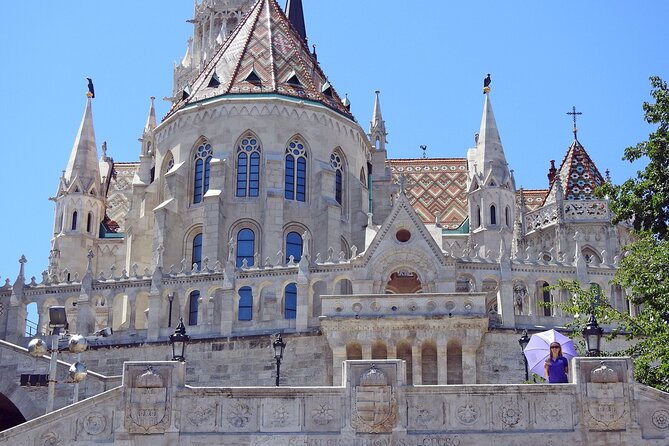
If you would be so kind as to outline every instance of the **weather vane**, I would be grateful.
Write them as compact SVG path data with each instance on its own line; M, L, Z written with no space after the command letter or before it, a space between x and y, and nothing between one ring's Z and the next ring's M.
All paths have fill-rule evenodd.
M427 148L427 145L420 145L420 147L423 151L422 159L423 157L423 159L427 158L426 152Z
M582 112L576 112L576 109L574 105L571 112L567 112L566 114L568 115L572 115L573 119L573 131L575 139L577 139L577 132L576 119L577 115L582 115Z

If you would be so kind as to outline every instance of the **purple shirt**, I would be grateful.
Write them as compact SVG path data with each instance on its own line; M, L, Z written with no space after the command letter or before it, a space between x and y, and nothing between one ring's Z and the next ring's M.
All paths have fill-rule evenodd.
M568 361L564 356L560 356L554 360L551 358L549 359L548 368L548 379L549 383L568 383L567 373L566 373L568 366Z

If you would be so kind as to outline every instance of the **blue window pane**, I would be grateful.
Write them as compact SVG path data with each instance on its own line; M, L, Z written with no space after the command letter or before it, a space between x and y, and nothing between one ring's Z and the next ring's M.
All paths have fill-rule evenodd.
M250 157L249 182L249 197L257 197L259 192L259 179L260 171L259 173L260 158L260 154L257 152L253 152Z
M336 170L336 175L335 196L337 203L342 204L342 174L341 170Z
M239 231L237 238L237 249L236 266L241 267L245 258L248 266L253 266L254 262L254 255L255 251L254 247L255 235L253 231L245 228Z
M296 193L296 199L303 202L305 201L306 193L306 162L305 158L301 157L297 161L297 170Z
M253 301L252 290L250 287L242 287L239 291L239 299L238 316L238 320L243 321L248 321L252 320Z
M202 252L202 234L200 233L195 236L193 240L191 265L196 263L199 270L201 268Z
M240 153L237 160L237 188L236 197L242 197L246 196L247 178L247 155L244 153Z
M295 176L294 167L294 157L291 155L286 155L285 180L285 198L290 200L294 199L294 174Z
M194 185L194 190L193 203L200 203L202 200L202 194L203 194L202 190L203 168L203 159L198 159L195 164Z
M290 283L285 287L284 298L284 315L285 319L296 319L297 297L297 287L295 283Z
M196 290L191 292L189 298L189 312L188 325L197 325L198 307L198 301L200 296L200 292Z
M211 157L207 157L205 161L204 179L204 183L203 188L205 193L208 191L209 187L210 169L210 165Z
M302 252L302 238L300 234L296 232L289 232L286 237L286 262L287 264L291 255L294 257L295 262L299 262L301 258Z

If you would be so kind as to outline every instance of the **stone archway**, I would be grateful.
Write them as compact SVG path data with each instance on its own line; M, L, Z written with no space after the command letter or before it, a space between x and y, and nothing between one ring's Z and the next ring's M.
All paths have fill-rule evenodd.
M422 290L422 285L417 273L403 270L399 270L392 273L389 280L386 284L385 293L388 294L409 294L420 293Z
M26 421L27 421L23 415L10 399L0 392L0 432L13 427Z

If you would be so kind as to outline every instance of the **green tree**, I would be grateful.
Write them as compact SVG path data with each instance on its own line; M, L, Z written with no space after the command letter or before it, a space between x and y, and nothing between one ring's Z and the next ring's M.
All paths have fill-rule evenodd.
M657 125L656 130L650 134L648 140L625 149L623 159L632 162L645 158L649 159L645 169L637 172L637 177L629 179L620 185L605 184L596 190L599 197L607 196L611 200L610 207L615 216L614 222L631 221L634 228L638 231L648 231L662 239L669 237L669 90L666 82L659 77L655 76L650 78L652 88L651 95L656 103L644 102L645 119L649 124Z

